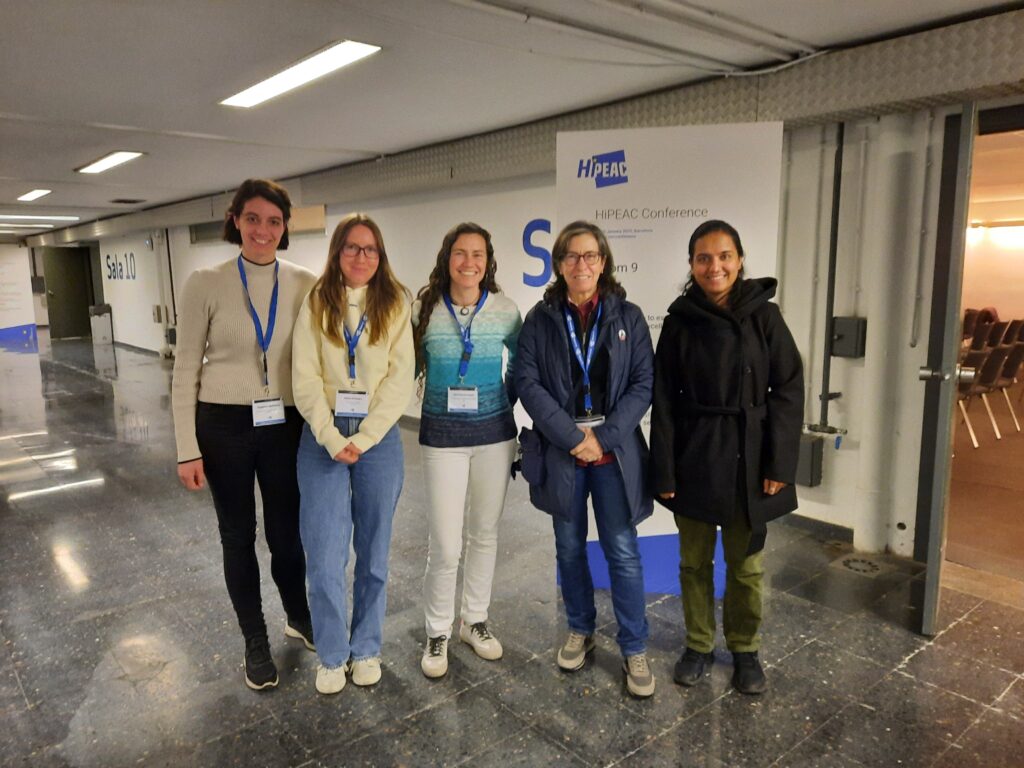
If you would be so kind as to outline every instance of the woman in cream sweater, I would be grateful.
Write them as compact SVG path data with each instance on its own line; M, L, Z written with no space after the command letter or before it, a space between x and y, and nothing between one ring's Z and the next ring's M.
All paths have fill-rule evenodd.
M295 468L302 419L294 406L291 382L292 326L304 297L316 279L314 273L277 257L277 249L287 249L291 204L287 191L272 181L250 178L239 187L225 218L224 240L240 246L240 255L213 267L195 271L187 280L182 297L172 391L179 478L188 490L200 490L209 482L217 515L227 587L245 642L245 682L255 690L277 686L278 674L271 655L261 603L259 567L255 551L256 519L254 480L259 480L263 510L263 527L271 553L271 575L278 588L287 617L284 634L303 640L312 650L312 634L305 590L305 563L299 535L299 502Z
M332 235L326 267L301 309L296 322L293 345L293 387L296 403L308 425L302 431L297 467L301 497L300 530L307 557L309 598L319 662L315 688L322 694L335 694L344 687L348 668L356 685L373 685L381 679L381 651L392 519L403 482L403 453L397 422L412 396L414 357L408 293L391 272L379 227L364 214L352 214L342 219ZM351 623L348 618L346 571L350 544L354 544L356 561Z

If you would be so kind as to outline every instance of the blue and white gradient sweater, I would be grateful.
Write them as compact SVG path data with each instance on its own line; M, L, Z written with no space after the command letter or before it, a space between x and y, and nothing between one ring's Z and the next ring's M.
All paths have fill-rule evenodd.
M463 348L456 322L442 300L433 308L423 340L426 373L419 439L420 444L438 448L465 447L497 443L516 437L516 428L512 408L516 400L512 374L517 343L522 321L517 305L501 293L491 293L472 321L471 337L474 348L463 385L478 387L478 413L448 413L448 386L459 386L458 371ZM418 321L420 304L418 300L412 307L413 324ZM503 352L508 349L508 366L503 379ZM460 323L465 324L471 318L458 315Z

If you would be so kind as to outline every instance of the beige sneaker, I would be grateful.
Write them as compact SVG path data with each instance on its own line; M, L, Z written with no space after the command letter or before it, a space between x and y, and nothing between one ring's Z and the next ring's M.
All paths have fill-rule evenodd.
M563 671L576 671L583 668L586 662L587 655L594 651L595 643L592 635L585 635L571 630L563 645L559 650L557 656L557 664Z
M330 695L339 693L346 686L346 666L331 668L319 665L317 671L315 685L317 691L322 694Z
M645 652L627 657L623 660L623 669L626 675L626 683L628 692L636 697L643 698L651 696L655 689L655 682Z
M503 654L503 648L499 640L491 634L485 622L480 622L470 625L462 622L459 633L459 637L461 641L470 645L478 656L487 660L496 660L501 658Z
M362 659L351 662L352 680L354 684L361 686L369 686L377 684L381 678L381 661L379 657L372 657L370 658Z
M448 661L447 652L448 638L444 635L428 638L421 660L421 669L424 675L429 678L441 678L448 672Z

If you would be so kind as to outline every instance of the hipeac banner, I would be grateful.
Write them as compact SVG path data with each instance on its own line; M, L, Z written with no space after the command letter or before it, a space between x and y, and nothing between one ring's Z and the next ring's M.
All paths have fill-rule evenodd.
M669 303L679 294L688 276L687 243L694 228L707 219L723 219L736 227L744 243L746 276L775 276L781 187L782 123L755 123L561 133L557 136L557 219L553 234L572 221L582 219L598 224L607 234L619 280L626 288L629 300L644 309L655 344ZM676 527L670 513L656 505L655 514L639 527L647 592L679 593ZM588 551L596 587L608 587L607 565L596 539L596 527L591 519ZM645 434L649 425L649 414L644 421Z

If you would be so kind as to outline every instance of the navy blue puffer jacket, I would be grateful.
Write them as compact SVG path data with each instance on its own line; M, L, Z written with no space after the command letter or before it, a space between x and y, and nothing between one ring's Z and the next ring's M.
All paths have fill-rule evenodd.
M520 401L533 421L533 429L542 437L535 449L541 451L542 481L530 485L531 502L542 511L567 518L571 514L576 464L569 451L583 439L583 434L573 421L574 392L572 378L573 359L562 307L540 301L527 314L519 336L515 372L515 382ZM642 311L634 304L609 293L604 297L598 345L608 351L609 359L605 423L593 430L604 451L613 451L622 473L633 525L653 514L653 501L647 485L649 452L639 425L651 402L653 389L653 349L649 329Z

